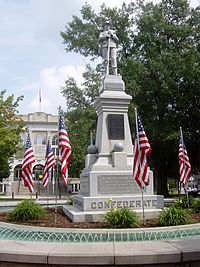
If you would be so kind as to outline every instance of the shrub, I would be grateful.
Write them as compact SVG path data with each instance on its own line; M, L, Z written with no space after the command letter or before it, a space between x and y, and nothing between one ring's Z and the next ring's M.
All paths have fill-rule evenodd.
M199 213L200 211L200 198L199 198L195 199L195 200L192 205L192 211L195 213Z
M13 211L9 212L8 216L8 220L13 221L21 221L38 219L42 218L45 214L45 210L43 207L31 200L23 200L23 201L19 203Z
M171 226L188 224L193 223L192 219L189 212L188 211L175 206L172 206L168 208L161 211L157 219L157 222L158 226Z
M190 208L192 207L195 200L193 196L189 195L188 194L188 198L187 195L186 195L179 197L179 198L176 204L176 207L179 208L185 209Z
M128 208L115 209L115 208L109 211L104 215L103 216L103 222L107 224L109 227L114 228L135 228L140 226L140 222L139 218L135 212Z

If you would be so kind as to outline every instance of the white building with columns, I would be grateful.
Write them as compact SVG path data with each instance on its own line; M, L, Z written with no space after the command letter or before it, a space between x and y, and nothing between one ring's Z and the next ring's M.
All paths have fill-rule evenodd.
M49 138L55 157L59 156L58 155L58 141L57 137L58 129L58 116L56 116L42 112L36 112L34 113L30 113L27 115L22 115L21 117L29 130L34 153L35 159L35 163L32 165L33 169L34 193L39 195L43 195L47 194L47 190L43 188L42 181L42 177L45 164L46 144ZM30 194L28 190L24 185L20 178L20 174L23 162L24 151L21 151L15 155L11 162L11 170L9 178L6 178L0 186L0 190L8 195L12 194L19 195L23 195ZM80 187L79 179L74 179L70 178L69 181L68 187L65 186L63 182L59 180L58 189L59 195L64 195L68 193L74 193L79 191ZM55 195L56 186L55 185L55 174L56 170L52 170L50 174L49 185L49 195ZM25 146L27 138L27 134L22 135L22 142Z

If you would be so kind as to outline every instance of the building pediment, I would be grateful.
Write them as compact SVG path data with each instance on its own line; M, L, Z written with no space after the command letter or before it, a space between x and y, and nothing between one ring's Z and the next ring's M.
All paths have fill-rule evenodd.
M30 113L27 115L23 115L21 116L23 120L23 121L28 122L44 122L49 123L47 122L54 123L54 122L57 123L58 121L58 116L52 115L47 113L41 112L36 112L34 113Z

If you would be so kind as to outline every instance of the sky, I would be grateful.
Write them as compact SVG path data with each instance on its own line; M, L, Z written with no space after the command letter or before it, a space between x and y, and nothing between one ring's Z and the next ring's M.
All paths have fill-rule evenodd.
M18 109L21 115L40 111L56 115L60 106L66 111L66 102L61 93L61 87L64 86L66 78L73 77L79 86L83 81L82 74L89 59L74 53L66 53L62 38L59 33L65 30L65 25L72 20L72 15L79 16L81 8L85 2L84 0L75 0L71 1L67 0L0 0L0 90L6 90L6 96L12 94L16 97L23 95L24 99L20 104ZM123 2L130 3L132 0L86 0L96 12L103 3L110 7L120 7ZM200 0L192 0L190 5L195 6L200 5ZM41 92L41 106L39 100L39 92Z

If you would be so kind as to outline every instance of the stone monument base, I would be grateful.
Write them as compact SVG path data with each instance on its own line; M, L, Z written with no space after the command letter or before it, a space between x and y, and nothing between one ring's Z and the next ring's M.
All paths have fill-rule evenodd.
M79 210L73 206L71 205L65 205L67 206L63 206L63 210L66 215L73 221L71 222L101 222L103 214L105 214L105 211L101 211L85 212ZM148 219L155 218L155 216L162 210L160 209L147 209L149 210L145 210L145 219ZM135 210L135 211L141 219L141 221L143 217L143 213L142 209L138 210Z
M74 222L97 222L102 220L102 215L113 208L121 208L126 207L131 209L135 211L139 216L142 220L143 215L142 202L142 196L138 194L133 196L134 195L118 196L120 195L109 197L110 196L91 197L87 197L78 195L74 197L74 205L67 205L63 207L63 210L68 217ZM155 217L159 213L163 207L163 196L159 195L144 195L144 204L145 218L148 219Z

